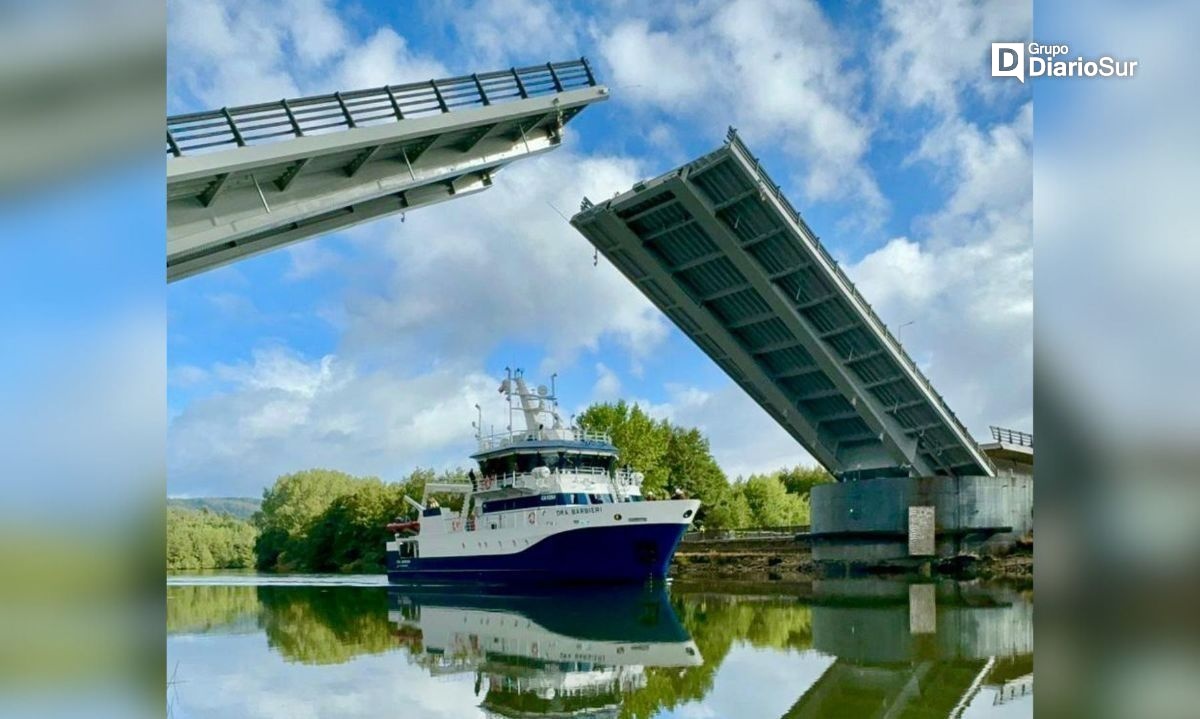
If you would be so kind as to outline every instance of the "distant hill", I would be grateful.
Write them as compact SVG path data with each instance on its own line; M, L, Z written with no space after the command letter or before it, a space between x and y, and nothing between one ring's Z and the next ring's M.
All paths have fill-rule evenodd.
M204 497L202 498L167 498L167 505L189 509L198 510L206 508L215 513L222 514L227 514L240 519L249 520L254 513L258 511L261 505L261 500L256 498L226 497Z

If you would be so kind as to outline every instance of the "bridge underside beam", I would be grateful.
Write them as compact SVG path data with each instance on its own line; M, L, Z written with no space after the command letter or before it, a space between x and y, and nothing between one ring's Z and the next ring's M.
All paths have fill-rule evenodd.
M168 157L167 278L173 281L291 243L376 218L486 189L497 171L513 161L552 150L560 144L564 125L590 104L607 98L606 87L588 86L528 97L366 126L351 124L342 129L308 134L297 129L294 137L260 144L237 144L224 150ZM297 101L282 106L290 112Z
M734 133L721 149L596 206L587 201L571 223L583 234L817 459L836 476L955 475L992 475L994 469L966 431Z

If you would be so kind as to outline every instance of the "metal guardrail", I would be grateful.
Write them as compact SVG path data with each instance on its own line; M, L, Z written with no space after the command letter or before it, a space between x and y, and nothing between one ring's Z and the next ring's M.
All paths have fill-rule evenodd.
M1033 448L1033 434L996 426L990 426L991 433L995 441L1007 444Z
M882 320L878 316L871 305L861 294L826 248L784 194L781 188L771 180L763 170L758 160L740 138L735 128L730 127L727 136L727 143L749 159L753 166L760 186L767 188L775 198L788 212L796 223L814 238L816 247L836 275L865 309L869 319L873 321L890 346L910 369L925 389L941 403L942 407L968 442L974 442L973 437L942 397L893 335ZM995 466L987 456L978 450L977 455L995 472Z
M167 154L176 156L216 147L250 145L330 131L399 121L413 117L446 113L459 108L488 106L495 103L553 94L596 85L596 80L585 58L575 60L422 82L291 99L177 115L167 118Z
M574 441L601 444L611 444L611 437L608 433L591 432L580 429L572 428L566 429L520 430L486 436L479 439L479 451L483 451L515 445L525 442L536 441Z
M544 489L551 480L557 481L566 478L602 479L617 487L626 487L639 486L644 478L641 473L623 470L613 472L597 467L577 467L568 469L558 468L552 469L548 475L540 476L532 472L513 472L501 475L488 475L474 478L472 485L475 492L509 488Z
M793 525L787 526L713 530L700 530L686 532L680 541L684 543L728 542L733 541L762 540L789 540L802 533L808 533L811 529L810 525Z

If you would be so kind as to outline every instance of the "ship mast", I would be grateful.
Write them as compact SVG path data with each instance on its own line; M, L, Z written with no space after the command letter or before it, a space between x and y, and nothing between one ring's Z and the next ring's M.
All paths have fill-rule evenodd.
M513 371L506 367L506 378L500 387L500 391L505 393L509 403L510 411L509 431L512 431L513 396L516 396L520 404L527 431L539 438L546 438L545 431L549 429L556 430L562 429L561 419L557 411L557 398L543 386L538 387L536 393L530 390L526 384L521 370ZM544 414L550 415L549 427L545 420L538 417ZM551 402L548 408L546 402ZM553 384L555 376L551 378Z

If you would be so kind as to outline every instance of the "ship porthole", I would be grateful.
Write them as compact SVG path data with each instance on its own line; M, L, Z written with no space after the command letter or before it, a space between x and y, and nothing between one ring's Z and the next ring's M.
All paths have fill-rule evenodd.
M693 510L689 509L683 513L683 518L688 518L692 516L693 512Z
M615 519L613 520L619 521L622 519L622 515L620 514L615 514L613 518Z

